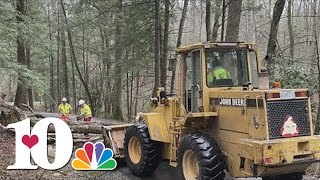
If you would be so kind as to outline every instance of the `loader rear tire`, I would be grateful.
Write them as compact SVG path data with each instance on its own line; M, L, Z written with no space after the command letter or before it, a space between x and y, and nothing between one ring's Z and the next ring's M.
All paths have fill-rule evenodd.
M161 143L151 140L149 135L147 126L144 124L136 124L129 128L126 132L124 142L124 150L125 160L128 167L134 175L142 177L152 175L159 163L161 159Z
M296 173L284 174L273 176L263 177L262 180L301 180L303 179L303 175L306 173L303 172L298 172Z
M206 179L215 180L223 180L225 176L225 166L221 152L217 144L213 138L207 135L198 133L196 134L188 134L183 137L178 148L178 171L179 171L178 175L180 180L208 180Z

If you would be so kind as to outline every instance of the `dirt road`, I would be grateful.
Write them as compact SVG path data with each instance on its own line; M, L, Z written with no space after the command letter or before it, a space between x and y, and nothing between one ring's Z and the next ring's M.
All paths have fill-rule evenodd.
M119 174L119 180L122 179L143 180L176 180L176 169L169 166L167 162L162 162L156 171L154 176L149 178L139 178L132 175L129 169L123 166L124 167L119 168L114 172L109 172L101 176L101 179L107 179L115 175L116 175L115 179L117 179L118 177ZM238 180L261 180L261 178L236 178ZM314 178L308 175L304 177L304 180L315 180L319 178ZM235 178L230 178L232 177L228 176L224 179L227 180L234 180Z
M118 180L124 180L128 179L133 180L176 180L177 175L177 171L176 169L169 166L167 162L162 162L157 169L154 175L154 176L146 178L140 178L133 175L132 174L129 169L122 164L116 170L112 171L103 172L89 171L73 171L69 165L58 172L53 173L49 172L46 172L42 179L52 179L54 176L54 179L74 179L78 180L87 179ZM315 178L309 175L304 176L304 180L316 180L320 178ZM235 180L260 180L262 179L260 178L239 178ZM234 178L229 177L224 178L226 179L224 180L234 180Z

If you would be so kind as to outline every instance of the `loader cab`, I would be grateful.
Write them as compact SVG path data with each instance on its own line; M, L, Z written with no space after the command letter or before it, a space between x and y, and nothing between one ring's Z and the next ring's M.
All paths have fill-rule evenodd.
M222 42L220 43L204 43L178 48L177 51L180 56L179 65L180 63L179 84L179 92L183 100L185 107L188 112L204 112L205 106L204 99L208 92L214 90L218 91L221 90L231 90L235 89L248 90L252 90L258 87L258 75L259 69L257 57L257 52L253 44L239 43L228 43Z

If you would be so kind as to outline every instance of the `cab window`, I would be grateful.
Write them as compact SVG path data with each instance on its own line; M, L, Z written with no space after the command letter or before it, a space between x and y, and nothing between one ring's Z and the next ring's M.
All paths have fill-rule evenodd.
M207 69L207 87L236 86L240 86L246 84L249 80L248 72L248 68L246 54L246 49L234 48L217 48L213 49L206 49L205 54Z

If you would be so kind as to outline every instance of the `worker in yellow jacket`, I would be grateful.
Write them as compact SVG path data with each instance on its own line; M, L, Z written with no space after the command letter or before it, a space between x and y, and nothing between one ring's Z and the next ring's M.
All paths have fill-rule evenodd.
M80 110L80 115L76 118L79 120L83 119L85 121L90 122L92 117L92 113L90 108L89 105L86 104L84 100L79 100L79 105L81 109Z
M213 87L213 86L217 84L215 84L217 80L224 79L231 79L231 77L230 73L226 69L222 67L220 61L215 57L213 61L213 67L214 67L212 72L208 73L207 78L207 84L209 87Z
M64 96L64 98L62 98L62 102L59 106L58 109L60 113L60 119L64 120L65 121L70 119L69 116L71 114L72 108L70 104L66 102L68 101L67 100Z

